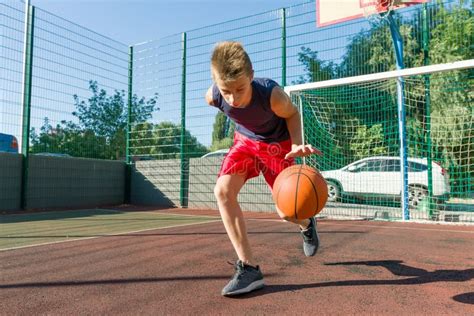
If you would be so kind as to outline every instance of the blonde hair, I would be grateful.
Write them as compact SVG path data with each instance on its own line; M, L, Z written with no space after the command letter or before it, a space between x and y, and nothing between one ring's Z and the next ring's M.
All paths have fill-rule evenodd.
M213 79L216 80L217 75L223 82L234 81L243 75L252 76L253 74L252 64L248 55L244 49L241 43L230 41L223 42L217 43L212 54L211 61L211 71Z

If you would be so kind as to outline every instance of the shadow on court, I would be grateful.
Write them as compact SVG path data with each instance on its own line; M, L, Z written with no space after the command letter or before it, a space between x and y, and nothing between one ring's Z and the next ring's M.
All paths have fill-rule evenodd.
M311 288L357 286L390 285L416 285L437 282L466 282L474 279L474 269L454 270L436 270L431 272L426 270L402 264L402 261L392 260L385 260L383 261L366 261L346 262L326 263L327 266L334 266L339 265L346 266L361 265L373 267L382 267L388 269L394 276L406 276L412 278L387 280L356 280L336 281L324 282L320 283L302 284L270 285L259 292L252 293L238 298L252 297L279 292L294 291Z
M458 302L468 304L473 304L474 306L474 292L467 292L469 293L465 293L454 296L453 299L454 300Z
M97 280L74 280L66 281L44 282L30 282L11 284L4 285L0 283L0 289L8 289L31 288L60 287L92 286L97 285L97 286L104 285L125 285L129 284L152 283L169 282L192 281L226 280L230 277L227 275L208 275L206 276L184 276L149 278L132 278Z

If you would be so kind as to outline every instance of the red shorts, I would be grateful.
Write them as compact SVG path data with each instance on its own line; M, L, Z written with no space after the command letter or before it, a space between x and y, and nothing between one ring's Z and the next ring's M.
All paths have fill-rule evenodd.
M294 158L284 159L285 155L291 150L291 140L279 142L267 143L250 139L241 134L235 132L234 143L230 149L223 162L219 173L219 177L226 174L238 174L244 176L245 180L258 176L262 172L266 181L271 188L278 174L284 169L294 164Z

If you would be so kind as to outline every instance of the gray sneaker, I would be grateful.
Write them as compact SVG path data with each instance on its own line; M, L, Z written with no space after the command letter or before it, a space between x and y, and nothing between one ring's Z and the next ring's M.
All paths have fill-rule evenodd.
M223 288L222 293L223 296L231 296L238 295L250 292L264 287L263 275L260 270L259 266L254 267L249 265L244 264L240 259L234 264L235 272L233 277L225 287Z
M302 230L301 229L301 234L303 238L303 249L306 256L314 256L318 250L320 242L316 227L316 219L313 217L310 218L310 223L307 228L308 229Z

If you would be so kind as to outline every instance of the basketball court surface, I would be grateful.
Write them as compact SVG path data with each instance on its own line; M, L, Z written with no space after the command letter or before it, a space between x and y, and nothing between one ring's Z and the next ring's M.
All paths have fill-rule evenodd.
M465 226L368 221L337 221L321 218L318 226L322 245L316 257L306 258L302 252L302 240L295 226L284 222L272 213L246 213L250 240L265 277L266 288L237 298L222 298L220 291L233 273L233 267L225 261L235 262L236 258L217 212L212 210L179 210L111 209L98 211L90 210L68 213L60 212L29 215L12 215L2 220L0 263L0 307L3 315L35 314L66 315L76 314L215 315L255 314L302 315L360 314L467 315L474 313L474 226ZM35 217L37 228L25 221L30 215ZM15 227L16 233L7 232Z

